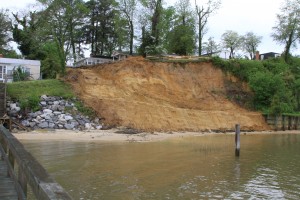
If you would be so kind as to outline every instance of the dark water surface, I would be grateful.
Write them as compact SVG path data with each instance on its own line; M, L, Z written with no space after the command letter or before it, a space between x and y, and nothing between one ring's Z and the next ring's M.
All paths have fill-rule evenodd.
M158 142L140 143L129 143L73 142L59 141L55 142L22 140L25 146L60 184L67 190L74 199L111 199L115 200L122 199L203 199L300 199L300 135L290 134L280 134L276 135L241 135L241 155L239 159L234 156L234 135L218 135L181 138Z

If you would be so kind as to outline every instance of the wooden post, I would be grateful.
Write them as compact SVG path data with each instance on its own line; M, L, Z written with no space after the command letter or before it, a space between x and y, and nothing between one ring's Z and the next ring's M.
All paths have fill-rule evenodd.
M240 156L240 126L241 125L237 124L235 126L235 156L238 157Z
M282 131L285 131L285 115L282 114Z

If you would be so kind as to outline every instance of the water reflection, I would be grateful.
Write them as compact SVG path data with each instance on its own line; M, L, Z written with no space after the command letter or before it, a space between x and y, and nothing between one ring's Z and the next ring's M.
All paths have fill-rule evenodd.
M63 187L76 199L300 199L300 144L299 135L241 135L241 149L242 153L240 158L236 158L234 154L234 137L230 135L217 135L201 137L183 138L159 142L145 143L128 143L124 144L108 143L49 142L45 141L35 142L23 141L26 148L34 154L37 158Z

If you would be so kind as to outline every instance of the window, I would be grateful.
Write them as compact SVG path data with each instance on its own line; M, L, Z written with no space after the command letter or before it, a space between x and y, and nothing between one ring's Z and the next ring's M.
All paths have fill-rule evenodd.
M24 72L28 74L30 74L30 68L25 68Z
M7 76L12 76L13 74L13 70L7 70Z
M0 66L0 77L1 79L5 78L6 70L6 66Z

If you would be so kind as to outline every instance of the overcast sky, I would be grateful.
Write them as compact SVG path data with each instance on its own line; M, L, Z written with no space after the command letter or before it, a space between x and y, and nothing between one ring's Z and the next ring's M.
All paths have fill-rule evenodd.
M273 41L270 35L272 32L272 27L275 26L276 18L276 14L279 13L279 9L282 4L284 0L221 0L222 2L221 8L212 16L209 18L208 25L209 30L204 40L207 40L208 37L213 37L218 42L220 42L221 35L227 30L232 30L237 32L241 35L243 35L247 32L251 31L258 35L263 37L262 42L258 49L261 53L272 52L270 51L280 53L284 50L284 46L280 46ZM13 9L14 10L19 9L26 8L26 5L31 4L35 2L35 0L0 0L0 7L5 8ZM291 53L295 54L300 55L300 50L294 48ZM165 0L169 4L177 0L171 0L169 1ZM192 5L194 4L194 0L191 0ZM207 1L201 0L196 1L203 2Z

